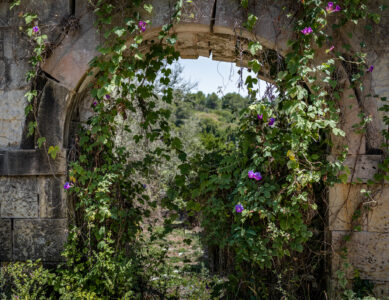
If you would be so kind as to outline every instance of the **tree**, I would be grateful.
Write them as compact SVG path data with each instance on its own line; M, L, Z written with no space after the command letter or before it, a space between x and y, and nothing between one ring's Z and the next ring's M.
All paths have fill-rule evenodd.
M220 100L218 96L214 93L207 95L206 100L206 107L210 109L219 109L221 106Z

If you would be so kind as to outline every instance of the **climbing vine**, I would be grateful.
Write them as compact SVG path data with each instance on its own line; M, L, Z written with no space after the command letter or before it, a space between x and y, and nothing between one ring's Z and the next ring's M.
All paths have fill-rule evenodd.
M163 253L151 257L144 251L147 247L141 226L142 220L150 214L151 203L142 179L151 175L156 165L176 155L181 162L164 202L172 211L179 209L173 199L183 198L189 213L199 215L204 230L203 243L223 264L216 271L228 274L228 281L211 288L224 290L229 298L264 299L287 297L298 299L312 295L323 298L322 283L317 283L315 278L324 268L322 244L314 246L314 241L323 240L325 234L314 229L326 212L320 193L335 183L347 182L349 175L343 163L347 154L347 148L333 161L327 160L333 137L346 135L339 127L339 102L343 89L335 74L342 63L352 64L358 70L351 74L351 86L361 92L364 75L374 71L374 66L367 66L365 53L347 51L347 59L343 49L337 49L329 32L335 32L348 23L362 21L379 23L379 14L370 14L366 1L325 2L320 0L293 1L285 14L297 19L288 53L271 64L260 55L267 50L257 41L239 41L248 48L236 50L250 57L248 65L256 74L267 68L278 90L261 98L256 87L259 78L249 76L245 82L252 104L240 114L238 141L234 148L220 146L201 157L187 158L180 139L172 135L169 119L171 112L159 102L170 104L173 100L173 89L169 87L172 63L180 57L174 46L177 38L172 34L173 24L180 20L183 5L190 5L191 1L177 1L170 23L163 26L157 38L146 46L144 35L152 24L141 16L152 13L153 7L139 0L127 3L105 0L89 1L97 19L97 29L106 39L99 49L100 55L91 62L93 78L91 89L93 115L77 134L77 139L71 150L68 181L63 185L75 210L71 215L69 239L63 254L67 260L53 277L46 275L44 284L52 286L51 296L65 299L108 298L144 298L156 292L151 279L154 274L149 269L160 270L163 266ZM132 135L136 144L145 141L162 143L138 160L131 159L131 152L116 142L118 128L132 113L141 116L142 134ZM39 26L37 14L23 13L26 31L34 46L31 62L32 70L26 78L31 81L36 78L42 61L47 37ZM254 33L257 17L250 13L250 1L244 0L240 4L249 13L243 28ZM389 161L386 157L372 183L388 180ZM39 92L33 87L26 95L28 102L26 114L33 113ZM361 113L361 122L355 126L360 133L365 132L369 117ZM53 145L47 151L54 159L59 146ZM39 127L34 120L28 127L31 134ZM341 286L346 288L345 275L339 272ZM37 146L45 145L45 137L38 136ZM389 132L384 132L385 142L383 149L388 147ZM156 79L162 87L159 94L155 93ZM353 297L353 292L346 290L344 296ZM388 104L379 109L388 113ZM356 211L353 218L357 221L360 211ZM341 255L346 259L344 242ZM15 1L10 8L20 5L20 1ZM151 260L147 270L144 260ZM125 125L124 130L131 133L131 128ZM384 117L385 124L389 125L389 117ZM359 228L355 223L351 231ZM362 191L369 198L369 191ZM151 230L149 236L157 234Z

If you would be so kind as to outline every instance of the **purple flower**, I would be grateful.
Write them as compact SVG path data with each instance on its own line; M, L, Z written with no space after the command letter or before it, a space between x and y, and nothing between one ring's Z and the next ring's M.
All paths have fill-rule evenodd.
M241 213L244 209L244 208L241 204L237 204L236 206L235 204L235 210L237 213Z
M275 120L275 118L270 118L269 122L268 123L269 126L272 126L274 124Z
M143 33L146 29L146 24L147 26L146 22L142 21L139 21L138 26L139 28Z
M34 26L33 28L33 32L36 33L39 31L39 27L38 26Z
M64 186L64 189L67 190L73 187L73 185L68 182L66 182Z
M250 170L248 173L248 177L251 179L254 178L254 173L255 175L254 171Z
M108 100L112 97L108 94L106 95L105 96L107 100Z
M260 120L264 119L263 118L263 114L259 115L258 113L257 118Z
M366 71L371 72L374 70L374 66L372 64L368 69L368 70Z
M254 176L253 178L257 181L258 181L262 180L262 176L261 176L260 172L256 172L255 171Z
M143 188L146 189L147 187L147 185L145 184L143 184Z
M334 3L332 2L328 2L328 3L326 7L326 11L329 13L334 12L339 12L341 9L339 5L336 5L334 9Z
M93 106L96 106L97 104L97 102L95 100L93 103Z
M310 27L306 27L302 30L301 31L304 35L308 35L313 32L312 28Z

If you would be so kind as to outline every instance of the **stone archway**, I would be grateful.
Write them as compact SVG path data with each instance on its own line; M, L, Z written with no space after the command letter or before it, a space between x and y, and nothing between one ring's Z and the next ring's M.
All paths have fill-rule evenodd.
M51 161L43 151L33 149L21 150L22 143L16 144L16 149L7 148L0 152L0 178L9 189L2 188L3 199L0 204L0 261L20 260L41 258L47 262L55 262L61 259L59 255L66 237L66 204L60 184L66 173L66 150L72 113L76 106L76 99L86 88L88 81L89 61L98 54L95 50L100 40L93 25L94 19L93 14L81 1L77 1L73 11L65 10L79 19L80 29L65 36L42 68L46 74L38 115L40 133L48 139L48 145L62 145L58 160ZM246 11L240 8L239 1L231 0L219 0L211 1L199 0L185 7L183 19L174 29L178 39L177 48L180 52L182 58L195 58L212 54L213 60L236 61L236 37L244 39L256 39L269 50L284 56L287 52L287 41L294 25L294 19L288 19L283 8L287 3L278 2L268 0L258 1ZM352 125L360 120L356 117L361 110L361 102L373 116L378 116L377 106L368 96L360 95L351 88L346 66L339 66L341 80L344 88L340 103L342 111L342 126L349 138L345 141L339 140L337 145L348 144L349 152L347 163L355 173L353 178L362 178L362 183L355 185L339 184L330 189L329 198L331 243L336 243L350 227L352 208L358 205L358 192L375 172L382 157L376 150L379 145L377 136L362 135L354 133ZM363 232L355 233L350 245L351 260L356 267L360 269L362 278L376 281L383 294L389 294L388 258L384 251L389 245L388 221L389 217L388 185L386 185L381 196L376 199L379 208L373 208L366 217L367 222L363 228ZM389 64L389 57L385 54L389 48L388 44L379 45L379 51L374 51L379 74L374 73L370 75L371 91L388 97L389 93L384 79L389 77L389 71L383 66ZM171 14L174 1L170 0L158 1L152 1L154 8L152 20L153 26L146 31L144 39L150 41L156 38L161 26L167 22ZM249 11L260 17L255 29L255 36L241 29L240 24L245 22ZM377 117L368 131L375 133L382 129ZM337 267L337 256L335 254L332 266ZM66 5L59 1L64 5L55 8L59 13ZM356 50L355 39L350 42ZM245 66L244 59L237 62ZM267 76L265 71L262 76Z

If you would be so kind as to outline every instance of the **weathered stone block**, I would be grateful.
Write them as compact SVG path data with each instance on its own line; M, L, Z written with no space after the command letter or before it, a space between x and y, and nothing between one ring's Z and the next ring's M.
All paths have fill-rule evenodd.
M291 36L293 24L290 23L293 21L286 17L286 11L283 9L284 5L283 1L273 1L267 0L251 2L248 8L249 12L256 16L258 19L252 34L243 29L243 23L247 21L248 14L246 10L242 8L240 1L232 0L218 0L217 2L215 22L213 29L215 33L233 35L242 35L246 37L256 38L265 47L279 50L281 53L285 53L287 49L287 41Z
M24 120L22 119L18 120L16 119L12 120L6 119L0 119L0 147L11 147L15 148L19 146L20 144L21 139L23 130Z
M17 89L19 90L14 90L0 91L1 110L0 111L0 119L9 120L23 120L25 117L25 107L27 102L24 96L28 89L21 89L23 90ZM4 135L4 132L0 133Z
M29 259L41 259L46 262L58 262L63 260L61 253L67 238L67 219L27 220L18 219L14 221L14 225L13 238L14 242L13 253L13 259L23 261Z
M215 0L198 0L191 2L185 2L182 11L182 16L180 20L180 24L184 24L187 23L192 25L201 24L206 26L201 26L200 30L194 30L194 32L204 31L202 30L208 31L210 30L212 14ZM152 19L152 27L159 27L169 23L174 12L175 0L154 0L150 2L153 6Z
M43 177L41 176L37 178L38 185L37 183L40 200L40 205L39 210L41 219L45 218L58 219L62 218L66 218L67 212L66 200L66 196L63 189L63 185L65 181L65 176L60 176L56 178L52 177Z
M366 279L376 281L389 281L389 266L388 255L389 243L389 233L359 232L354 232L352 235L350 240L346 243L346 247L349 249L348 254L348 260L352 266L347 273L348 279L353 277L353 268L359 269L361 279ZM338 249L342 239L348 232L342 231L332 231L332 241L333 249L337 250ZM341 269L341 260L338 254L334 252L332 259L332 270L336 270ZM336 276L334 272L332 276Z
M0 261L11 261L12 259L12 241L11 220L4 220L0 219Z
M4 39L3 43L4 57L10 62L17 62L22 60L26 61L30 57L31 45L28 41L28 39L22 36L22 34L16 27L11 29L4 30Z
M99 53L96 49L99 44L99 37L93 24L93 22L85 22L91 19L88 14L82 16L80 22L81 26L79 30L66 36L61 43L56 49L54 53L47 60L43 66L43 70L59 81L61 85L65 87L69 90L76 90L80 81L84 76L90 67L89 62Z
M46 143L49 145L63 145L64 132L63 132L66 113L66 98L68 94L68 90L62 86L51 80L48 80L43 90L38 111L38 126L40 134L46 138Z
M27 88L29 85L26 78L26 73L31 70L31 66L29 65L28 61L24 60L20 60L20 61L14 63L10 63L9 66L9 71L10 81L6 83L8 89L20 89Z
M38 203L37 182L36 177L0 177L0 216L3 218L38 218Z
M345 184L337 184L330 188L329 195L329 224L330 230L350 230L352 217L355 211L363 199L361 193L361 189L372 190L371 199L364 201L367 202L362 210L361 222L362 230L372 232L389 232L389 184L381 186L373 186L373 187L360 184L355 185Z

